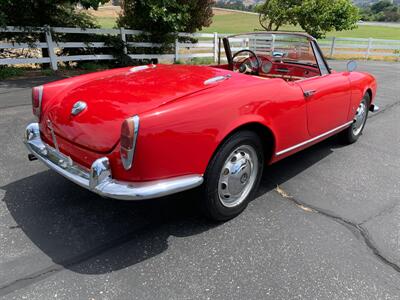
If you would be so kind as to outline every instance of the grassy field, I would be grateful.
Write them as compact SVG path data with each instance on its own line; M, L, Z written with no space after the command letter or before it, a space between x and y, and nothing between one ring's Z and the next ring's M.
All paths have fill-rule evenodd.
M237 13L216 12L213 18L213 22L210 27L204 28L202 32L236 33L249 32L262 29L258 22L258 16L256 15ZM400 28L364 25L360 25L355 30L336 32L328 32L327 37L335 36L338 37L363 38L392 39L400 40ZM112 13L108 11L105 10L94 13L101 27L106 28L113 28L115 25L116 13ZM285 26L280 28L280 30L301 31L301 28L292 26Z
M116 25L116 18L114 17L97 17L97 21L101 28L114 28Z
M210 27L202 29L202 32L238 33L245 32L253 32L255 29L260 30L262 29L258 21L258 16L254 15L235 13L232 14L214 15L213 22ZM355 30L337 32L335 31L327 33L327 37L334 36L338 37L361 38L368 38L370 37L380 39L395 39L400 40L400 28L363 25L359 25ZM301 31L301 27L287 26L283 26L278 30L284 30L295 31L293 30Z
M108 6L104 7L100 7L98 10L94 10L90 9L88 12L96 18L99 25L103 28L112 28L116 26L116 20L120 12L120 11L119 7L113 7Z

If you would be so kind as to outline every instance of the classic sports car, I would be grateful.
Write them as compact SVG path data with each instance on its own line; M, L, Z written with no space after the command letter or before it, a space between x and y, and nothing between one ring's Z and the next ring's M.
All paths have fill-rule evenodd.
M160 197L200 186L205 212L214 220L227 220L241 213L255 195L265 164L271 164L339 132L345 142L353 143L360 137L367 119L368 111L375 111L379 108L373 103L376 92L376 81L372 75L353 71L353 62L349 63L347 72L336 72L330 69L315 39L304 33L258 32L222 38L219 53L225 52L227 63L213 66L167 65L158 64L109 70L58 81L33 88L32 95L33 112L38 121L26 126L25 143L31 153L29 160L39 159L49 167L79 185L105 197L126 200L138 200Z

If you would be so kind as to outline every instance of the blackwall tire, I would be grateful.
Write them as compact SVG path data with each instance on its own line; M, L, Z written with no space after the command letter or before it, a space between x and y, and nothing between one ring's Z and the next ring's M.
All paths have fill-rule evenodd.
M216 221L226 221L235 217L241 213L255 196L261 179L264 165L264 151L262 143L259 136L254 132L245 130L237 132L227 138L219 148L210 162L205 175L205 181L202 190L202 204L205 214L210 218Z

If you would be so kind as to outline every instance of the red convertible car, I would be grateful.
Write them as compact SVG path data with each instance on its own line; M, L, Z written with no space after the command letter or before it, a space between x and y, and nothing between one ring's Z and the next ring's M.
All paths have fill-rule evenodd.
M203 206L207 215L216 220L227 220L241 213L255 194L265 165L274 163L339 132L346 143L353 143L360 137L367 119L368 111L375 111L379 108L373 103L376 92L376 81L372 75L354 71L353 63L349 63L349 71L338 73L329 67L315 39L303 33L257 32L223 38L220 42L220 55L225 52L227 63L213 66L167 65L158 64L109 70L57 81L33 88L32 95L33 112L38 121L26 127L25 143L30 152L30 160L39 159L50 168L83 187L105 197L126 200L138 200L160 197L201 186Z

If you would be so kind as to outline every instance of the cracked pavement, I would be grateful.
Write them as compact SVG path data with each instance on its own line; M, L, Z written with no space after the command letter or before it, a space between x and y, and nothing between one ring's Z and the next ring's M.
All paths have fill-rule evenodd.
M396 299L400 298L400 133L400 63L376 62L359 62L359 70L368 71L377 77L379 90L376 101L382 109L378 114L370 115L364 134L355 145L343 146L334 137L265 169L258 196L241 216L224 224L213 224L202 218L193 202L198 195L196 190L163 199L137 203L129 203L103 199L77 186L47 169L38 162L27 162L27 153L21 141L24 126L32 120L30 104L30 87L53 78L44 78L0 82L0 298L13 299L106 299L117 298L144 299L186 298L262 299ZM344 61L331 61L330 65L338 70L346 68Z

